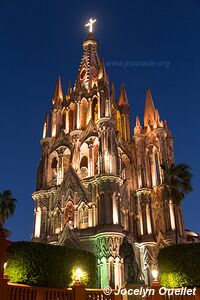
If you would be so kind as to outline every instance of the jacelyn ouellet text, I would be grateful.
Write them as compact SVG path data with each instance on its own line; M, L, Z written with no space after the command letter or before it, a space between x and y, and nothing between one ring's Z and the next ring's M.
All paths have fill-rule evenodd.
M113 293L116 295L135 295L143 297L143 298L146 297L155 295L156 291L154 288L149 288L142 287L138 288L134 288L136 289L128 288L130 289L124 288L120 288L116 291ZM181 288L172 288L160 287L158 291L159 294L162 295L166 295L170 296L174 295L179 296L196 295L196 287L192 288L183 287ZM112 293L112 289L109 287L108 287L104 289L104 293L105 295L109 295Z

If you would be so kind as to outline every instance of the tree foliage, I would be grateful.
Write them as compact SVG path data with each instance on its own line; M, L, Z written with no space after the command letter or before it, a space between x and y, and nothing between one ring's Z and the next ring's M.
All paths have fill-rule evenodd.
M81 250L71 249L61 246L47 244L28 242L16 242L11 245L7 253L7 262L6 273L8 276L10 282L17 283L21 283L31 285L55 287L61 288L68 287L72 284L75 279L75 272L76 268L81 268L83 275L82 282L89 287L95 287L96 281L96 260L93 254Z
M1 222L3 226L4 225L7 219L13 216L14 213L16 208L16 199L12 197L12 195L11 191L7 190L3 191L5 192L0 192L0 224Z
M193 244L179 244L164 248L159 251L158 257L158 261L160 273L160 277L161 285L169 288L182 287L200 287L200 243L195 243Z
M163 169L164 175L164 180L163 185L165 186L165 190L168 195L168 196L172 196L172 199L178 206L184 198L186 194L187 194L193 191L192 182L191 184L192 174L190 168L187 164L181 163L177 164L173 164L169 167L166 165L162 165L161 168Z

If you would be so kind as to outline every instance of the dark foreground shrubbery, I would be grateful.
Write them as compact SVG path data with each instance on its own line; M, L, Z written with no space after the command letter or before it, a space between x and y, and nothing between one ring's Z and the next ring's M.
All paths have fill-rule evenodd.
M6 274L8 275L10 282L41 286L57 287L61 288L70 286L75 279L75 272L76 268L80 268L83 272L82 281L89 287L95 287L96 281L96 260L93 254L80 250L66 248L61 246L49 245L40 243L24 242L12 243L7 252L7 261Z
M159 251L158 260L161 278L161 285L172 288L175 287L200 287L200 243L196 243L194 244L179 244L164 248Z

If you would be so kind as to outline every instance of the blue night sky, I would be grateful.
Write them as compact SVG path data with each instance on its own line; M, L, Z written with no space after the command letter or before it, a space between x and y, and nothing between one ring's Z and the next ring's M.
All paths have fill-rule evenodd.
M174 137L176 162L184 162L192 166L194 191L191 195L187 196L184 202L185 227L200 232L200 220L199 216L200 202L200 175L199 156L200 140L199 136L200 128L199 116L200 112L200 78L199 74L200 62L200 42L199 38L200 22L200 4L198 0L162 1L156 0L110 1L18 0L0 0L0 79L1 91L0 95L1 111L0 119L1 125L1 159L0 190L10 189L18 200L16 214L5 226L12 231L11 240L27 240L31 238L33 222L33 202L30 194L35 190L36 176L36 171L40 156L40 141L45 113L50 109L51 99L57 75L61 75L63 89L66 93L69 79L74 83L82 53L82 40L88 35L84 25L90 17L96 17L95 36L100 45L99 54L104 57L110 82L114 81L118 95L121 81L125 84L131 107L132 127L135 123L135 118L137 114L143 119L145 92L148 85L151 89L155 105L159 110L162 119L166 119ZM118 66L109 66L109 62L119 62ZM136 62L141 62L144 65L136 66ZM162 62L163 66L158 66Z

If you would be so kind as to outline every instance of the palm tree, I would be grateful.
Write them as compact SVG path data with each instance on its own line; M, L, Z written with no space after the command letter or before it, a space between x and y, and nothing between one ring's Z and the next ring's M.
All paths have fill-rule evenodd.
M16 199L13 198L12 195L11 191L7 190L3 191L5 192L0 193L0 226L2 229L7 219L13 216L14 213L16 208Z
M191 182L192 176L189 165L182 163L178 163L180 164L172 164L169 168L166 164L160 166L163 170L164 174L164 180L162 184L164 186L164 190L165 196L166 197L172 200L174 205L175 223L176 243L178 243L178 231L177 224L178 226L177 213L177 206L178 208L185 197L185 195L193 191L192 183Z

